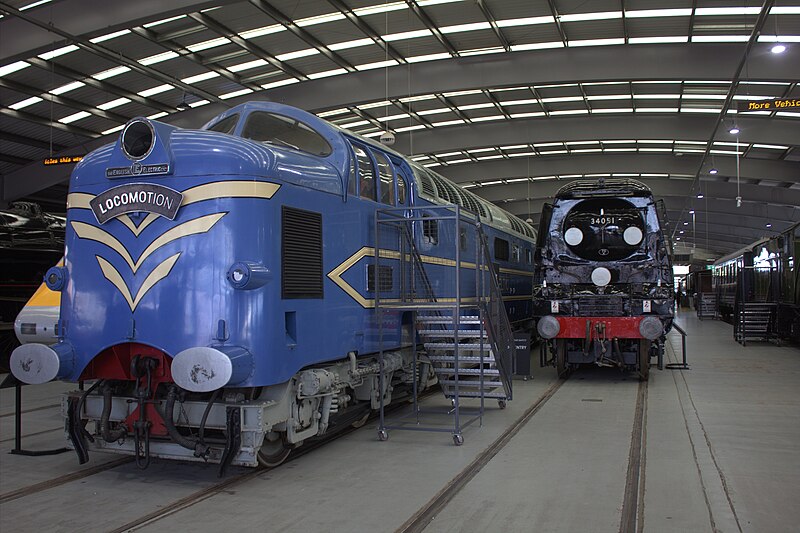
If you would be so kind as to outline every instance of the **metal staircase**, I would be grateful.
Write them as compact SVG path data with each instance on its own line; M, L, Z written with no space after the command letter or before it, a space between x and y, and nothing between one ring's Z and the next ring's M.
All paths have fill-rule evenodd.
M497 399L502 409L512 397L512 364L516 349L513 334L503 301L498 278L491 260L487 239L479 219L455 206L433 206L419 208L379 210L376 214L376 234L379 245L375 253L377 270L384 257L397 260L401 279L398 298L382 298L376 294L375 306L377 312L403 310L412 311L413 334L420 342L446 397L452 401L452 409L446 412L454 418L452 432L456 445L463 443L461 428L482 418L485 398ZM442 234L459 235L460 230L471 245L466 246L455 238L450 251L441 246L435 255L422 256L417 245L423 232L423 225L435 222L451 222L454 227L442 230ZM462 424L459 416L462 399L480 399L480 405L475 417ZM475 262L464 262L461 257L461 246L475 249ZM434 427L424 428L418 424L413 428L396 426L391 429L407 429L444 431ZM383 409L381 404L381 425L379 436L386 438ZM417 403L417 390L414 386L414 404L417 415L421 412ZM439 268L433 284L429 269ZM443 264L451 265L450 270L442 273ZM382 248L380 243L393 243L392 247Z
M735 307L734 328L734 339L745 347L747 341L758 340L769 340L775 338L775 319L777 304L769 302L737 302Z
M464 310L462 315L450 315L439 312L418 312L416 321L420 338L444 393L447 398L497 398L503 406L511 396L510 382L504 381L485 328L478 309ZM460 352L456 359L456 351Z

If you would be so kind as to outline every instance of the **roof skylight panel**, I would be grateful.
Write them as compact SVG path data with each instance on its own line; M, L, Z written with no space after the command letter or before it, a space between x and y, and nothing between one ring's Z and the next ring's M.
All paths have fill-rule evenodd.
M450 54L445 52L446 53L437 53L411 57L407 57L406 60L409 63L414 63L430 61L442 59L448 59L452 57Z
M317 115L321 118L329 117L343 114L351 112L348 108L341 108L337 109L329 110L328 111L317 113Z
M417 130L426 128L426 126L421 124L418 124L414 125L395 128L394 130L399 133L409 131Z
M748 7L742 6L734 7L717 7L695 8L695 16L719 16L742 15L759 15L761 8L756 6Z
M5 76L14 72L21 70L30 66L30 64L24 61L16 61L18 62L11 63L0 67L0 77Z
M281 80L261 85L262 89L266 90L279 87L296 83L297 83L301 80L294 78L289 78Z
M103 35L90 39L90 42L96 44L104 42L125 35L132 33L129 29L124 29L119 31Z
M143 27L145 28L149 28L167 23L181 19L185 17L185 15L180 15L167 18L144 24Z
M21 101L15 103L8 106L10 109L17 110L25 108L35 104L42 101L43 99L39 97L34 96Z
M63 124L69 124L76 121L90 116L91 114L85 111L80 111L78 112L60 119L57 121Z
M592 114L598 114L605 113L603 114L616 113L630 113L634 112L633 108L592 108Z
M747 42L749 39L749 35L693 35L691 38L692 42Z
M66 54L75 51L79 49L79 47L75 45L69 45L54 50L43 53L37 56L41 59L45 60L49 60Z
M625 39L621 37L619 38L607 38L597 39L575 40L568 40L568 46L571 47L598 46L616 45L625 44Z
M563 42L559 41L551 41L549 42L530 43L520 44L515 44L511 45L511 50L514 51L539 50L542 49L563 48L564 46Z
M330 50L335 51L344 50L364 46L368 46L374 44L373 39L369 38L363 38L359 39L341 42L328 45L327 46Z
M197 83L218 77L221 75L213 71L207 72L184 78L183 77L180 81L187 84L192 84Z
M610 12L578 13L576 14L561 14L559 18L560 22L564 23L569 22L578 22L604 20L622 19L622 11L612 11Z
M674 17L692 16L692 8L666 8L664 9L634 10L625 10L625 18L651 18Z
M522 26L530 26L555 23L553 16L547 16L531 17L501 20L496 20L498 27L503 28Z
M152 65L178 57L177 53L173 51L169 51L161 53L138 60L139 63L146 66Z
M229 38L223 37L217 38L201 42L189 45L185 47L192 52L197 52L209 49L214 48L227 44L231 42Z
M380 4L353 9L353 11L357 16L362 17L377 14L407 9L408 5L404 2L392 2L388 3Z
M163 84L158 86L138 92L137 94L143 97L147 97L162 93L174 88L174 86L169 84Z
M457 33L478 31L483 30L490 30L491 26L489 22L476 22L474 23L469 23L450 26L445 26L438 29L444 34L450 34Z
M345 68L340 68L314 73L307 74L309 79L318 79L344 74L348 72Z
M254 92L252 89L248 88L243 89L224 94L219 95L219 99L224 100L240 96Z
M92 78L99 80L103 80L128 72L131 70L128 66L119 66L91 75Z
M629 44L659 44L680 43L684 43L688 42L688 36L660 36L658 37L631 37L627 40Z
M289 61L295 59L306 57L319 54L320 52L313 48L309 48L277 55L276 58L280 61Z
M295 24L300 27L306 27L345 19L346 18L344 14L339 12L333 12L329 13L296 20Z
M97 107L102 110L106 110L121 106L131 101L130 99L123 97L98 105Z
M250 61L227 67L227 71L228 70L235 73L260 67L270 65L267 61L263 59L258 59L256 60Z
M467 50L459 50L458 54L462 57L476 56L480 56L488 54L497 54L507 51L501 46L495 46L497 47L481 48L474 48Z
M381 35L381 37L384 41L389 42L393 42L401 40L413 39L417 38L426 37L432 36L434 34L428 29L419 29L417 30L406 31L392 34Z
M239 36L244 39L248 40L263 36L281 32L286 30L286 28L279 24L275 24L244 31L239 33Z
M78 81L72 82L48 91L52 94L56 95L60 95L77 89L85 86L85 83Z
M393 59L387 60L358 65L355 65L356 70L360 71L376 69L390 66L394 66L399 64L397 60Z

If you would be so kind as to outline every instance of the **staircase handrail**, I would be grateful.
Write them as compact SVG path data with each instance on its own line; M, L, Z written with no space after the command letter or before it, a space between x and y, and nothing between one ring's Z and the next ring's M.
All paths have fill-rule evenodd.
M495 353L495 359L502 376L503 386L509 400L512 396L512 362L516 347L513 332L503 300L498 276L491 259L487 238L479 221L475 225L481 249L479 271L482 289L477 300L485 318L489 340ZM489 283L484 282L488 274Z

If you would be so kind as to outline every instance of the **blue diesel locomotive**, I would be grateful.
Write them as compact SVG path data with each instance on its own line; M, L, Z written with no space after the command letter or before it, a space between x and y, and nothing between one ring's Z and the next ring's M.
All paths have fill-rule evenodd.
M83 463L91 447L135 455L143 468L151 456L251 466L280 464L293 448L335 426L363 423L382 398L386 404L410 383L414 374L409 311L375 312L375 289L388 281L387 299L399 290L399 269L380 271L376 282L376 210L448 205L473 213L492 249L494 269L499 271L510 321L518 328L531 328L531 290L534 231L521 220L382 145L346 131L302 110L276 103L250 102L226 111L198 130L186 130L140 117L124 126L118 141L92 152L77 165L71 177L64 263L45 275L47 287L62 294L57 344L23 344L12 354L12 371L22 382L41 383L53 380L94 383L86 390L67 394L62 401L68 437ZM452 275L453 249L460 245L465 255L476 246L454 231L435 231L435 221L423 221L412 237L432 267L429 282L436 284ZM385 386L382 391L377 353L383 349Z

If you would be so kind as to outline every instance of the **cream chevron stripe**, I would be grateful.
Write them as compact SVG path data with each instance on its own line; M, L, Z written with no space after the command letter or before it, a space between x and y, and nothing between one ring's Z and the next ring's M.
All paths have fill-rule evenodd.
M135 310L141 300L151 288L161 280L168 276L171 270L181 254L181 251L163 261L148 275L134 298L131 294L129 289L120 274L113 265L100 256L95 256L106 279L112 283L120 292L130 307L131 311Z
M72 220L71 224L78 237L82 239L92 240L104 244L119 254L133 270L135 263L125 246L114 237L101 228L82 222Z
M343 274L362 259L366 257L375 257L375 249L371 247L362 247L326 275L327 277L364 308L372 308L376 305L374 299L368 299L361 295L359 291L342 278ZM420 256L422 263L451 267L456 267L456 262L450 259L426 255ZM400 252L391 250L380 250L381 258L392 259L400 259ZM500 269L505 273L511 273L533 277L533 273L514 269ZM502 297L504 301L531 299L532 295ZM475 269L476 263L461 261L462 268ZM445 303L454 302L455 298L438 298L438 302ZM476 301L474 297L461 299L466 303ZM398 300L388 299L381 299L385 302L393 302Z
M96 241L104 244L118 253L128 263L134 275L147 258L162 246L185 236L196 234L205 233L211 229L226 213L217 213L197 218L179 225L169 230L160 236L148 246L138 259L134 261L132 257L124 245L113 236L101 228L77 221L70 222L79 238Z
M236 180L234 181L222 181L203 184L183 191L183 198L181 207L206 200L221 198L254 198L271 199L281 186L280 184L260 181L252 181ZM127 214L116 217L137 236L148 226L160 216L150 212L137 227ZM70 193L67 199L67 208L90 209L89 201L95 196L87 193Z
M67 197L67 209L90 209L90 200L94 198L94 195L89 194L85 193L70 193Z
M134 273L149 256L161 247L171 242L186 236L208 232L220 219L224 217L227 213L216 213L197 218L179 225L165 232L152 242L143 252L132 269Z

